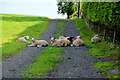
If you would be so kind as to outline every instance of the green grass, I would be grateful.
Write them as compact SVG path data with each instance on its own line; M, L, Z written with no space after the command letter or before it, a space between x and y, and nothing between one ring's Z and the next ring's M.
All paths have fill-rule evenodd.
M91 39L95 34L95 32L93 30L89 29L88 25L85 23L83 19L77 18L73 18L73 19L75 22L78 30L80 30L80 33L81 37L85 43L87 45L93 48L89 49L90 56L91 55L97 56L97 58L101 58L101 56L105 57L111 60L113 60L113 61L112 63L104 62L106 63L102 62L99 62L95 64L95 67L97 67L101 68L101 64L103 66L102 71L107 73L108 75L108 77L116 76L117 78L118 74L114 74L114 75L108 73L107 71L108 71L106 67L103 65L108 65L111 67L116 67L116 63L117 62L113 62L117 60L118 60L119 56L120 58L120 52L119 54L120 50L118 47L117 49L115 45L111 43L105 42L104 41L102 37L103 36L99 36L102 40L102 42L94 44L91 43ZM110 64L115 64L115 65L109 65Z
M112 69L117 70L118 70L118 67L120 67L120 65L116 64L118 63L108 62L98 62L93 65L98 69L101 69L101 71L99 71L100 74L108 76L106 77L109 78L120 78L119 74L117 73L118 74L107 72L110 70L114 70Z
M61 52L63 51L61 46L60 48L57 47L51 47L51 45L50 45L43 51L42 52L40 55L41 56L39 56L32 61L32 65L31 63L26 70L26 71L23 72L25 73L20 75L23 76L25 78L33 78L31 77L36 75L40 77L37 78L39 78L43 77L43 73L45 76L46 72L47 72L51 71L53 67L58 66L60 61L62 60Z
M4 14L0 14L1 17L2 15L2 48L1 46L2 50L2 56L5 57L11 55L13 53L15 53L20 50L25 46L27 45L27 43L23 43L17 42L15 41L20 37L22 37L28 35L31 37L33 37L40 38L40 34L44 32L48 26L49 24L49 18L45 17L31 16L20 15ZM29 41L31 41L30 39Z
M61 55L64 49L61 47L52 47L52 45L50 45L46 48L44 49L46 50L41 51L43 52L39 54L41 55L39 56L32 61L32 64L26 66L26 68L27 66L26 71L23 71L20 73L22 77L23 76L25 78L34 78L32 77L37 75L38 77L36 78L45 78L46 77L47 79L46 73L47 75L47 72L51 71L53 67L58 66L63 57L62 55ZM63 33L64 27L63 29L64 23L65 22L61 21L57 24L57 28L59 29L59 32L53 37L58 38L60 37L58 36L63 36L62 31Z

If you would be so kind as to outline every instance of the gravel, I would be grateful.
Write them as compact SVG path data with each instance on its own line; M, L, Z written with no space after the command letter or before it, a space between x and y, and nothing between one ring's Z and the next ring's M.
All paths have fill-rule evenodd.
M48 78L104 78L105 76L100 75L96 72L100 70L95 69L92 64L96 62L96 60L95 56L87 56L89 55L88 48L89 50L89 46L85 46L87 45L80 47L66 47L65 50L62 55L64 56L63 61L61 61L59 66L58 67L54 67L52 71L47 74ZM26 65L31 64L33 59L40 55L40 53L46 48L44 47L40 48L34 47L23 47L25 48L18 53L20 54L15 54L5 59L2 63L2 77L7 78L21 78L21 76L17 73L20 73L20 71L25 71L26 67ZM53 37L58 32L57 25L57 23L61 20L59 19L55 19L50 21L50 25L46 31L42 34L40 36L42 37L39 39L43 39L49 42L50 44L50 40L49 37ZM64 33L63 31L64 36L74 36L74 37L79 35L79 31L76 29L75 22L73 20L67 19L68 20L64 20L67 24L67 26L64 26Z
M48 77L51 78L104 78L106 77L98 74L99 69L98 71L96 68L94 68L92 64L96 62L96 57L94 56L88 56L89 54L88 49L91 47L84 45L86 46L76 47L68 47L64 48L67 49L63 52L63 56L64 56L62 63L61 61L60 64L58 67L54 67L52 71L47 74ZM64 36L71 36L75 37L79 35L80 35L78 30L76 29L75 22L72 20L68 19L64 21L68 24L67 25L64 30Z

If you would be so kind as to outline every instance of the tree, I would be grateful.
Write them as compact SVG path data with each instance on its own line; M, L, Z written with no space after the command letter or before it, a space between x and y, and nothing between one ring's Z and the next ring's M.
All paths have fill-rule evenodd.
M67 14L67 18L70 18L70 15L72 15L74 11L74 3L72 2L58 2L57 4L58 8L58 12L57 10L58 14L60 14L64 15L66 13Z

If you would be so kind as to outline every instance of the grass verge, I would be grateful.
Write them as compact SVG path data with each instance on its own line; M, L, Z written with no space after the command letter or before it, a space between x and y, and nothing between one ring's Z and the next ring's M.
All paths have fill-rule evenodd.
M82 38L85 43L86 44L90 46L91 47L93 48L89 49L89 53L92 55L94 55L98 58L108 58L108 59L113 61L109 62L98 62L93 65L97 68L100 68L101 69L101 73L99 73L108 76L106 77L113 78L120 78L118 75L118 73L114 73L113 75L113 73L109 73L109 70L118 70L118 63L117 63L120 57L120 49L118 48L116 48L116 46L114 44L105 42L104 41L103 39L102 42L94 44L91 44L91 39L95 34L95 32L91 30L89 30L89 28L87 24L85 23L83 19L77 18L73 18L73 19L76 24L78 30L80 30L80 34ZM99 37L102 39L102 38L100 35ZM107 68L106 67L106 66L110 68L109 69Z
M1 19L2 23L2 47L1 45L2 51L2 56L3 58L8 56L12 54L13 53L15 53L20 50L25 46L27 45L27 43L23 43L17 42L15 41L20 37L22 37L28 35L31 37L33 37L40 38L40 34L44 32L48 26L49 24L49 18L45 17L31 16L20 15L4 14L0 14L1 17L2 15L2 21Z
M28 67L25 72L24 70L22 75L21 73L21 77L22 76L25 78L34 78L32 77L37 76L37 78L43 78L44 76L42 75L46 75L46 72L48 72L52 70L52 68L58 65L59 65L59 63L62 57L61 55L62 51L63 51L61 47L60 48L56 47L51 47L51 45L50 45L43 51L42 52L40 55L41 56L39 56L32 61L32 64L28 65Z
M22 72L21 76L25 78L32 78L36 76L38 78L45 78L46 77L47 79L46 73L47 75L47 72L51 71L53 67L58 66L60 62L61 61L63 56L61 55L64 49L61 47L52 47L52 45L50 45L46 48L44 49L46 50L41 51L43 52L39 54L41 55L39 56L32 61L32 64L25 66L27 67L26 71L22 71ZM57 28L59 29L59 32L53 37L58 38L60 37L58 36L63 36L62 31L64 30L63 25L64 27L64 22L62 21L57 24Z

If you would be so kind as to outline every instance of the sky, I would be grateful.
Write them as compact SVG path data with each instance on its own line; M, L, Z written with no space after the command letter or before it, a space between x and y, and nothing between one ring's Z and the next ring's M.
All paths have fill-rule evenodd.
M43 16L51 18L55 19L53 18L66 18L66 15L62 16L62 14L58 14L57 11L57 7L58 9L57 4L57 0L17 0L19 1L15 0L0 0L0 10L1 8L0 13L11 14L15 14L28 15L39 16Z

